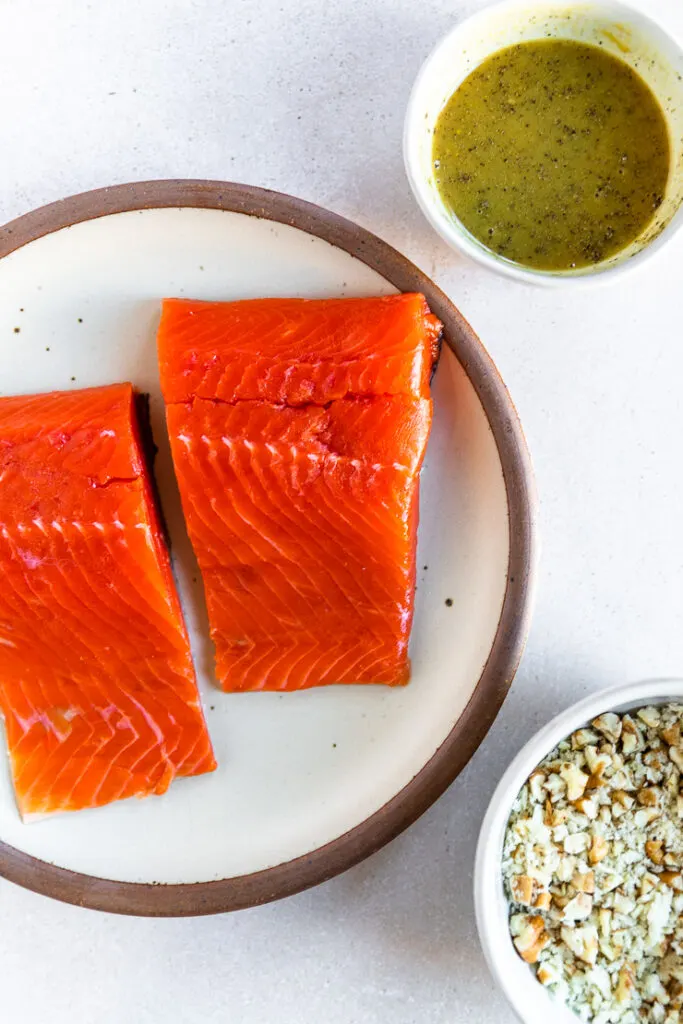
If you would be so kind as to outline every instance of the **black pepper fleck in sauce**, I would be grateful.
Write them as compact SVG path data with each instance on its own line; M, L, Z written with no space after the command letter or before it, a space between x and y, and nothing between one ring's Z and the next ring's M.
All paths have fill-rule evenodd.
M453 599L449 597L445 601L446 606L451 607L453 606Z
M613 256L634 241L652 221L664 196L670 167L670 144L665 116L649 87L626 63L596 46L565 40L549 39L522 43L497 52L475 69L453 94L439 116L434 132L433 153L436 185L444 201L466 228L490 249L515 262L543 270L566 270L591 265Z

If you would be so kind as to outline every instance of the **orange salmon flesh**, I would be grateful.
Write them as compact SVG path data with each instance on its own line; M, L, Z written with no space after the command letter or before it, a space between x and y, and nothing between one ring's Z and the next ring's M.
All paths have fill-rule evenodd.
M0 399L0 708L4 717L17 805L23 817L95 807L128 797L163 793L175 777L213 771L215 763L198 695L187 634L142 455L132 385L122 384L77 391Z
M224 691L292 690L332 683L406 684L410 674L408 646L413 615L419 476L433 415L429 387L441 326L419 294L375 298L328 300L272 299L220 303L165 299L158 336L159 363L173 458L188 529L203 576L219 682Z

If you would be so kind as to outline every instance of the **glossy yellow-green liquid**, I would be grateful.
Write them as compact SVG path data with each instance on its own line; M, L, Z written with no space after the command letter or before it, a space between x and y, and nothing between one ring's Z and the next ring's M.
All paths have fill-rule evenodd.
M471 233L493 251L510 260L541 270L566 270L598 263L623 250L645 230L655 216L665 191L670 165L670 145L665 117L653 93L639 75L625 63L596 46L566 40L550 39L522 43L495 53L469 75L450 98L438 118L433 139L434 175L443 201Z

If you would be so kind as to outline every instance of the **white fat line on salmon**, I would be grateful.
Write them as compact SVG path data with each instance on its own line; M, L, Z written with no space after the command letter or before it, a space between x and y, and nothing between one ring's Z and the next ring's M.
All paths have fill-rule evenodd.
M380 463L369 463L330 451L314 453L310 452L303 452L295 445L274 444L270 442L254 442L244 438L233 439L227 436L221 436L220 442L231 451L238 443L253 453L261 443L270 454L274 456L281 455L283 451L287 451L294 459L304 455L311 463L330 462L334 463L343 462L355 469L367 468L377 472L390 468L402 473L411 473L410 467L397 462L388 465ZM214 440L204 433L199 439L205 444L211 446L215 444ZM177 436L189 449L191 440L185 435ZM215 458L217 449L213 448L211 455Z
M65 527L76 529L82 534L87 530L91 528L103 533L110 529L124 530L125 526L119 519L111 523L103 523L96 521L84 523L80 521L63 521L53 520L47 523L41 518L37 518L28 523L16 523L6 524L0 523L0 535L5 539L10 539L13 531L23 534L30 532L33 527L46 536L49 529L64 535Z
M153 545L153 537L151 528L149 524L145 523L135 523L135 529L142 530L144 533L145 539L148 545L151 546ZM125 545L126 542L123 539L121 542Z
M114 431L110 429L103 429L100 433L101 438L102 437L115 437L116 435Z

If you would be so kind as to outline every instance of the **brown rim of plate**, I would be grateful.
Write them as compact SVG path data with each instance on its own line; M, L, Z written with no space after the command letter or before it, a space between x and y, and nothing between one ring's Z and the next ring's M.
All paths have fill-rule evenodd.
M193 207L225 210L287 224L318 237L356 257L403 292L423 292L430 307L444 324L444 338L465 370L483 406L497 446L506 487L510 533L510 552L507 585L498 627L489 656L469 702L449 735L412 781L369 818L326 845L293 860L254 873L223 880L181 884L128 883L85 875L51 865L0 842L0 875L31 890L73 904L115 913L150 916L192 916L242 909L292 895L334 877L375 852L409 826L446 790L474 754L493 722L505 698L521 658L530 623L536 552L536 498L531 460L515 407L492 361L474 331L443 292L404 256L363 228L327 210L289 195L240 184L206 180L160 180L119 185L80 194L35 210L0 228L0 258L50 233L84 221L126 211L174 207Z

